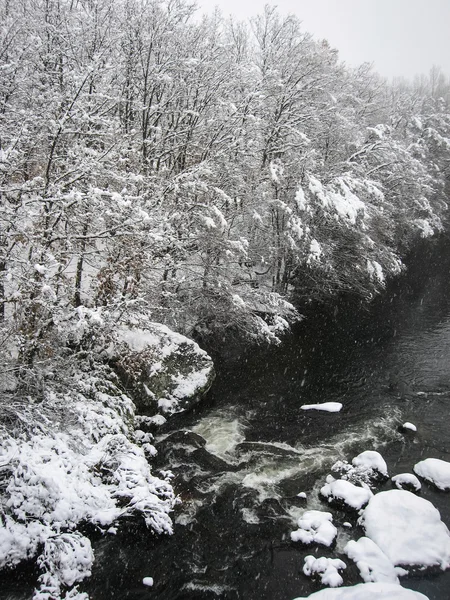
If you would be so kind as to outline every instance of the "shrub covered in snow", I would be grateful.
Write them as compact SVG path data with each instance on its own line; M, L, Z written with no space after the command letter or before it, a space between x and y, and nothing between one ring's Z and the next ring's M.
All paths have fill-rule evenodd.
M9 423L1 423L0 458L8 468L8 476L3 482L2 512L0 522L0 568L17 565L22 560L33 558L43 548L37 562L42 572L35 600L53 600L89 575L93 558L89 540L76 532L79 525L87 522L95 524L100 528L106 528L123 515L140 515L149 528L157 533L172 533L172 523L169 515L176 500L169 478L153 476L144 451L133 434L134 404L122 393L109 369L103 366L68 361L62 370L64 381L54 378L48 381L40 404L22 398L23 411L17 411L14 427ZM83 599L84 595L73 589L66 597Z

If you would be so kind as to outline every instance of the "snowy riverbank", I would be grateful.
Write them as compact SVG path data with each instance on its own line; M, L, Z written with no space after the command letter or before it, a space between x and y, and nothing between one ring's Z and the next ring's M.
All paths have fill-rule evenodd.
M94 557L89 538L82 534L88 523L106 534L114 535L122 517L134 516L143 518L150 534L172 534L170 513L177 501L171 483L171 472L152 473L151 462L156 453L150 429L165 421L166 417L191 405L208 389L214 373L211 359L194 342L154 323L149 329L121 329L109 346L105 356L121 361L121 377L123 382L126 364L133 382L130 391L136 393L139 376L130 367L138 365L144 393L154 404L146 407L146 415L137 417L136 406L121 384L114 370L95 352L78 357L72 355L52 361L52 370L42 373L42 389L39 396L20 396L12 389L3 396L0 451L1 481L0 568L11 568L26 560L36 560L41 573L33 598L37 600L61 598L85 600L88 596L78 590L78 584L90 574Z

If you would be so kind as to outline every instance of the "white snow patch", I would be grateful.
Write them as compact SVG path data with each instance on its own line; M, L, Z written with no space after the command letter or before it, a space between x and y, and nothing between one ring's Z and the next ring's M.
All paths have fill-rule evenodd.
M373 541L366 537L361 537L358 541L350 540L345 547L344 551L350 559L354 561L359 571L364 582L380 582L399 583L396 571L393 563Z
M419 491L421 488L421 483L415 475L408 473L403 473L392 477L392 481L398 489L403 489L404 486L411 486L415 491Z
M399 585L388 583L364 583L353 586L331 589L326 588L310 595L307 597L299 597L294 600L306 600L306 598L316 600L429 600L427 596L415 591L403 588Z
M307 203L306 199L305 194L301 186L300 185L295 195L296 204L299 211L305 211L307 207Z
M342 479L338 479L327 483L320 490L321 495L328 499L329 502L336 501L342 502L347 506L357 510L361 509L370 499L373 495L369 488L357 486L348 481Z
M381 283L383 284L385 280L383 270L380 264L376 261L372 261L368 260L367 263L367 270L369 274L369 275L372 279L376 279Z
M327 207L329 204L328 198L326 196L321 182L317 179L311 175L309 177L309 188L310 192L318 198L321 202L324 207Z
M450 463L439 459L429 458L416 464L413 469L416 474L428 481L432 482L435 486L444 491L450 489Z
M441 520L439 512L430 502L404 490L391 490L376 494L370 501L359 520L365 531L367 536L374 541L395 565L400 565L425 567L439 566L443 571L450 566L450 535L446 526Z
M337 529L332 523L333 518L331 513L322 511L312 510L304 513L298 520L297 524L299 528L298 530L291 532L291 540L295 542L300 542L307 545L313 543L329 546L332 544L337 534Z
M339 412L342 408L342 403L334 402L327 402L323 403L303 405L300 408L303 410L316 410L328 412Z
M343 179L339 179L339 192L329 191L328 196L340 218L348 221L354 225L359 214L365 212L365 205L350 189Z
M316 239L312 239L310 243L309 254L307 261L308 265L309 264L313 261L319 261L322 254L322 250L321 246L317 240Z
M352 459L352 464L357 467L361 467L373 471L377 472L386 477L388 477L388 472L386 463L380 453L376 451L372 451L368 450L361 453L357 456Z
M316 558L311 555L309 555L304 558L305 563L303 567L303 573L307 576L313 576L317 574L320 575L320 579L322 584L332 587L337 587L343 584L343 580L338 571L346 568L346 564L342 560L323 557Z
M417 219L413 221L413 222L420 231L420 235L423 239L424 238L432 237L435 233L428 220L424 219Z
M172 380L178 384L171 394L175 397L174 404L177 405L180 399L193 396L206 386L211 372L211 367L209 366L202 369L195 371L188 375L173 376Z
M401 426L405 429L410 430L415 432L417 431L417 427L413 424L409 422L406 422Z
M60 597L62 586L72 587L76 583L91 575L91 570L94 558L90 541L79 533L64 533L49 538L45 543L43 552L38 559L38 565L45 572L38 578L39 586L33 597L34 600L51 600L51 598Z

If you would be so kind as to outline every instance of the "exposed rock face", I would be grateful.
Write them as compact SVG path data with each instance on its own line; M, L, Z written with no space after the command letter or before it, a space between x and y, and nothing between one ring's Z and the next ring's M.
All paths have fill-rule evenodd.
M138 412L145 414L163 413L168 415L184 411L194 406L209 389L215 377L213 362L209 355L190 339L172 331L164 325L153 323L144 329L120 327L115 333L114 340L109 350L111 363L135 402Z

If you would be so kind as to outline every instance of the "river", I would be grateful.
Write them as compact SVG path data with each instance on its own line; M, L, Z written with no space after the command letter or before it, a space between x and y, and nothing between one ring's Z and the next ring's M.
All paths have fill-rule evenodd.
M174 514L175 533L172 537L155 538L134 520L122 524L116 536L94 536L95 566L92 579L82 586L96 600L156 598L160 600L247 600L287 600L316 591L320 586L301 573L304 555L341 557L348 566L343 576L346 585L360 581L356 568L341 551L347 541L364 535L357 525L357 515L332 510L339 531L336 549L304 548L290 541L290 532L296 528L296 519L306 507L327 510L317 493L335 460L349 459L364 450L378 449L387 462L390 475L412 471L414 463L429 456L450 461L449 409L450 405L450 247L443 242L431 252L416 252L409 271L366 311L343 300L330 311L314 311L281 346L249 353L218 367L218 377L208 397L192 413L178 417L158 438L158 468L171 469L181 501ZM432 600L443 600L449 598L450 571L431 575L415 574L401 578L402 585L423 592ZM450 496L424 483L421 494L440 510L442 519L450 526ZM343 403L341 413L302 411L300 405L328 401ZM398 426L407 420L417 425L417 433L401 433ZM142 578L153 577L154 587L144 587ZM380 489L393 489L390 480ZM306 493L306 500L297 496L300 491ZM351 522L352 528L344 527L343 522Z

